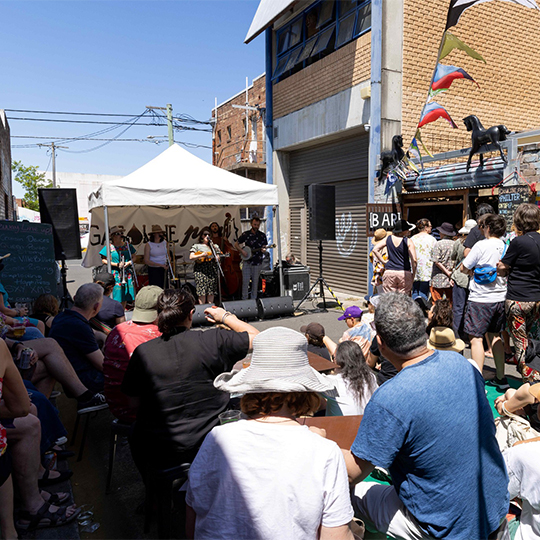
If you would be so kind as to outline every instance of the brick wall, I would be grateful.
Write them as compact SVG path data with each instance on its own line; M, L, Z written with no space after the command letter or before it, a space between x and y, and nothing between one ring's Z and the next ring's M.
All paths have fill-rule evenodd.
M274 118L279 118L336 94L370 78L371 32L368 32L355 40L311 65L274 85Z
M215 153L213 159L213 164L222 168L230 168L239 161L247 161L251 160L257 163L265 163L264 137L263 132L264 128L261 114L255 111L247 111L249 119L254 115L257 119L257 150L256 155L250 154L251 126L248 126L248 139L246 139L244 122L246 118L246 110L233 108L233 104L242 106L246 104L245 92L242 93L218 107L215 141ZM252 85L248 90L249 106L256 107L265 107L265 75L253 81ZM230 126L231 136L227 134ZM218 139L221 131L221 143Z
M538 102L540 83L540 70L537 66L538 52L540 48L540 12L507 2L487 2L465 11L457 25L449 30L485 58L487 63L472 59L462 51L455 50L441 62L461 67L479 83L480 89L470 81L456 80L449 91L438 96L434 99L447 109L460 129L452 129L444 119L440 119L422 129L423 140L432 152L446 151L470 146L470 137L461 120L469 114L476 114L486 128L492 125L505 124L511 131L520 131L540 127L540 108ZM409 142L414 134L428 90L446 20L448 2L404 0L403 93L402 131L405 144Z

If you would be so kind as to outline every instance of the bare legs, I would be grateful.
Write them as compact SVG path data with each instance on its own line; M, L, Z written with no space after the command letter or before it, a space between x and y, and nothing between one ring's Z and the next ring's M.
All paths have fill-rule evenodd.
M504 376L504 370L505 366L504 361L504 346L499 334L487 333L486 336L487 341L492 351L496 368L496 377L501 380ZM470 336L472 358L478 366L481 372L483 371L485 356L482 337L478 337Z
M9 540L14 540L19 537L15 528L13 517L14 509L14 497L12 479L11 474L0 488L0 526L2 537L2 539Z
M210 294L206 294L208 295L199 296L199 304L213 304L214 300L214 295Z

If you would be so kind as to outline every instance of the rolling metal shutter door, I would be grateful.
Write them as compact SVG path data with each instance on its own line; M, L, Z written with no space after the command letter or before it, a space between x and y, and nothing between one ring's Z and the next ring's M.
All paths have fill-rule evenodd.
M312 281L319 275L318 242L306 240L309 236L309 224L302 226L302 214L306 208L305 187L313 183L322 183L336 186L336 241L323 241L323 275L330 287L339 291L359 295L367 294L368 286L367 239L365 233L365 213L367 198L368 136L347 139L303 150L291 152L289 173L290 187L290 219L291 251L311 268ZM306 258L302 259L302 250L306 254Z

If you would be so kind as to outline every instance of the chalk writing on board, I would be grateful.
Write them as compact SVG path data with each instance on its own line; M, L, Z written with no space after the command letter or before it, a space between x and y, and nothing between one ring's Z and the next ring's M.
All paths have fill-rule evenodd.
M12 306L17 302L25 302L30 303L40 295L46 293L57 294L57 267L54 258L54 243L51 225L21 222L14 222L0 221L0 255L11 254L11 256L3 261L5 266L0 275L0 281L8 293L9 302Z
M515 210L516 210L518 206L524 203L531 202L531 191L528 185L517 185L515 186L503 186L499 188L499 196L498 194L499 203L498 208L499 214L505 218L508 232L510 232L513 222Z

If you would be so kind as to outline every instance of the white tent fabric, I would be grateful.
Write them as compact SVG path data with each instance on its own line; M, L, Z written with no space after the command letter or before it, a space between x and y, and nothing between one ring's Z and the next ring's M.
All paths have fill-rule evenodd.
M272 206L278 204L278 190L277 186L250 180L212 165L195 156L175 143L155 158L132 173L121 179L105 183L95 192L89 196L89 210L102 207L135 206L203 206L207 205L230 206Z
M280 17L284 12L295 4L299 0L261 0L250 27L245 39L245 43L248 43L262 32Z

